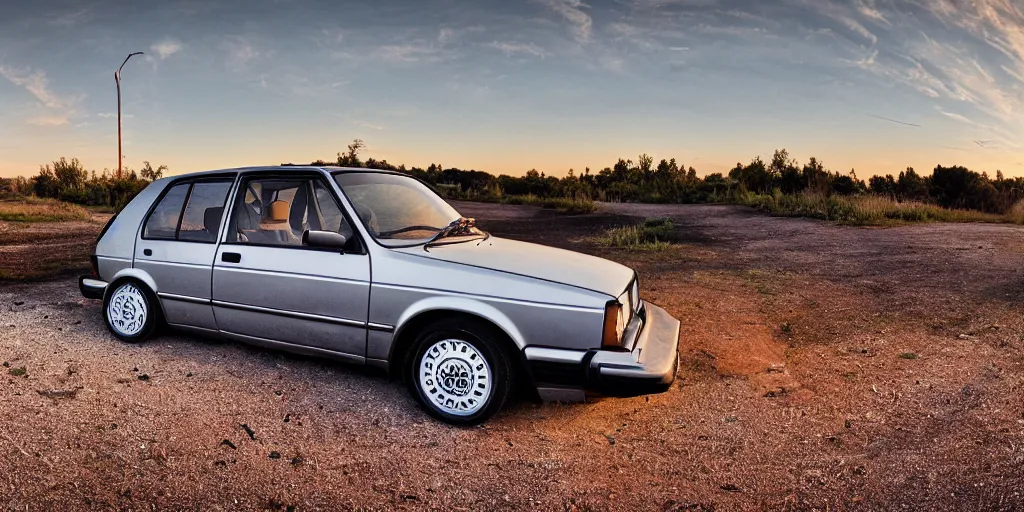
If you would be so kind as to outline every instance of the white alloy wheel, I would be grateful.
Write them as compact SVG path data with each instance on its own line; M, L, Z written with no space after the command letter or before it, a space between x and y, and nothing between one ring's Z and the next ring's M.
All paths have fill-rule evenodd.
M144 329L148 316L148 303L143 291L131 283L125 283L116 289L110 299L107 309L106 314L109 325L117 333L123 336L130 337L138 335Z
M419 364L419 382L424 396L436 407L446 413L457 416L468 416L477 412L485 406L492 392L492 376L491 367L483 356L473 345L459 339L444 339L434 343L426 350Z

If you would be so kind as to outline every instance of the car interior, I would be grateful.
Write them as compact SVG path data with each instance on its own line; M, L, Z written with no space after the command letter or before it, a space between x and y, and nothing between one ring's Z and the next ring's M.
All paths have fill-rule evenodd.
M234 216L234 230L237 242L264 245L300 246L303 232L307 230L337 232L352 240L354 232L342 214L333 196L324 188L316 186L309 180L281 180L255 180L246 182L244 199L237 207ZM361 204L357 209L361 217L370 222L374 221L373 211Z

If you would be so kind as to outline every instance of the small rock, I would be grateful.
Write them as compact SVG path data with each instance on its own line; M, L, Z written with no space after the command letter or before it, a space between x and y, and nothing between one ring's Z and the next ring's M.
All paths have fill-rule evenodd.
M186 375L186 377L192 377L193 375L193 373L192 372L188 372Z
M605 436L607 439L610 445L614 445L616 442L616 440L614 436L605 434Z
M14 306L20 306L24 304L24 301L15 301L13 302Z
M10 366L10 363L6 361L5 360L2 364L3 368L4 366L5 368Z
M274 459L279 459L281 458L281 454L279 452L275 451L271 451L269 454L269 458Z
M738 418L735 416L727 416L724 418L724 422L729 423L734 423L738 421Z
M968 335L962 333L958 335L958 338L962 340L970 340L971 338L972 337Z
M137 379L141 381L146 381L150 380L150 377L147 375L149 374L142 374L138 376Z
M287 415L283 418L283 422L288 423L290 422L290 414L285 414Z
M734 484L728 483L726 484L720 485L720 489L721 489L728 492L741 492L741 489L737 486Z
M844 423L844 427L848 429L852 428L852 424L851 420L847 419L846 419Z
M246 424L240 424L241 427L246 433L250 438L251 440L255 440L255 433L253 429L251 428Z
M227 439L225 439L221 441L220 445L225 446L227 446L232 449L237 449L236 445L234 445L234 443Z
M20 376L27 377L27 368L24 366L16 368L10 368L8 371L9 374L13 376Z
M304 459L298 456L296 456L291 460L291 464L294 465L298 465L304 462Z
M48 390L37 390L38 393L43 396L48 398L55 399L66 398L73 399L76 397L78 390L82 388L80 386L75 388L67 390L60 390L56 389Z

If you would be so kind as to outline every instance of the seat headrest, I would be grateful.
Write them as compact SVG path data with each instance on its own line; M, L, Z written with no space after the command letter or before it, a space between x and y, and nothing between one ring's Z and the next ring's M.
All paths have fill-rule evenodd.
M204 209L204 227L208 233L215 235L219 232L220 223L224 208L222 207L212 207Z
M286 201L277 200L271 203L268 208L268 215L267 220L277 222L287 221L289 217L290 204Z

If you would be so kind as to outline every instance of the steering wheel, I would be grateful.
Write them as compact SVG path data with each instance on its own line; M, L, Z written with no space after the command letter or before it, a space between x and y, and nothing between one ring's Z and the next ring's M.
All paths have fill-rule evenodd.
M379 227L375 213L370 208L363 204L354 204L354 206L358 215L372 235L377 236Z

